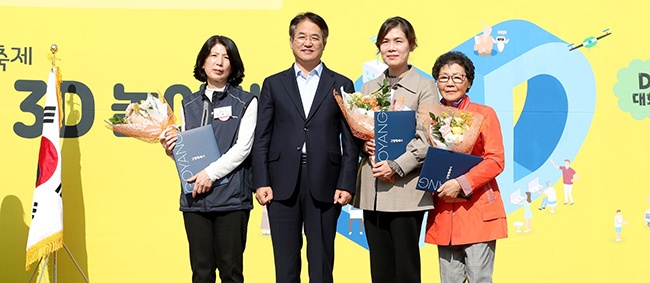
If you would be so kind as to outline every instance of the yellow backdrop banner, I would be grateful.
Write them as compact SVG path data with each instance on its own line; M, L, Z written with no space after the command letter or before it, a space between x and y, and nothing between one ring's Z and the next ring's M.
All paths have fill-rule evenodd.
M179 187L174 164L160 146L116 135L104 126L104 120L123 111L128 103L143 100L150 91L164 96L177 110L183 94L197 91L200 83L191 76L196 55L207 38L218 33L232 38L239 47L247 72L241 87L256 94L265 77L290 67L294 59L289 46L288 21L299 12L312 11L324 17L331 29L323 59L327 66L360 84L375 71L377 57L373 39L385 19L398 15L408 19L416 29L419 44L410 58L412 65L429 75L435 58L448 50L460 50L471 56L477 66L477 79L469 94L473 100L493 106L500 118L506 147L506 171L498 178L508 213L509 238L499 241L494 277L496 282L642 282L646 280L644 255L650 254L650 193L645 185L650 95L650 56L646 41L647 2L638 0L615 4L601 0L587 2L558 0L523 2L514 0L449 2L429 1L298 1L294 0L184 1L29 1L7 0L0 2L0 26L5 27L0 38L0 154L4 161L0 165L0 282L27 282L31 273L24 271L25 252L38 157L47 70L52 66L47 57L51 44L57 44L63 79L64 126L61 137L65 243L91 282L188 282L191 276L186 236L178 207ZM343 209L336 243L335 278L336 282L370 282L369 259L364 236L357 233L359 223L351 221L348 207ZM248 282L274 282L271 238L260 229L264 210L257 205L251 214L245 260L245 276ZM423 282L439 282L437 247L423 244L421 249ZM579 176L573 186L574 205L565 204L562 173L551 164L563 165L566 158ZM69 256L59 253L58 278L61 282L83 282ZM540 209L546 187L555 188L558 206ZM622 226L621 241L616 241L614 218L619 208L627 224ZM531 217L520 197L532 191ZM529 218L531 226L527 233L522 225ZM302 278L308 280L305 259Z

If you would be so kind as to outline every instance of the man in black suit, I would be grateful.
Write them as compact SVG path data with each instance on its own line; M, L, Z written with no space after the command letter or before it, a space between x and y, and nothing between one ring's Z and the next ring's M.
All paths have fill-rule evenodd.
M261 205L267 205L275 260L276 282L287 283L300 282L302 235L303 224L306 238L310 282L333 282L334 246L337 222L342 206L348 204L354 194L358 161L358 146L333 96L333 90L343 89L347 92L354 92L352 80L330 70L320 61L328 36L328 27L324 20L316 14L308 12L296 16L290 23L290 44L296 61L291 68L266 78L263 84L259 101L258 120L252 153L253 163L253 185L256 190L256 198Z

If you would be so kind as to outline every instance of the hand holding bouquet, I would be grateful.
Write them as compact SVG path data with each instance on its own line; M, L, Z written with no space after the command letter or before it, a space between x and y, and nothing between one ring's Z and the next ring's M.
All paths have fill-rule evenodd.
M483 117L478 113L445 106L441 104L422 104L419 111L423 120L423 124L428 131L428 136L432 145L436 147L462 153L470 153L478 137L483 121Z
M176 131L175 124L175 117L171 108L164 99L161 100L148 93L146 100L140 103L135 102L128 105L125 116L122 118L117 115L115 115L106 122L108 128L116 132L150 143L155 143L159 141L165 131L170 129Z

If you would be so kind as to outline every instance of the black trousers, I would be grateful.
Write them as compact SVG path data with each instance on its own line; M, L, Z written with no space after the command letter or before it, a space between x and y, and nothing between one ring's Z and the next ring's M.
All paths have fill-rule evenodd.
M216 283L216 274L214 270L218 269L221 282L244 282L243 273L243 255L246 243L247 227L250 213L249 209L239 211L197 213L193 212L184 212L183 216L189 245L190 261L192 270L192 283Z
M372 283L417 283L421 282L421 270L419 240L423 219L425 211L407 212L384 212L364 210L364 224L369 248Z
M300 181L292 196L287 200L275 200L267 206L274 254L275 270L277 283L295 283L300 282L301 264L301 251L303 243L302 229L304 224L304 231L307 241L307 250L309 282L314 283L330 283L334 281L332 275L334 263L334 241L336 233L337 221L341 211L341 206L332 202L328 203L319 202L313 198L309 189L306 164L301 164Z

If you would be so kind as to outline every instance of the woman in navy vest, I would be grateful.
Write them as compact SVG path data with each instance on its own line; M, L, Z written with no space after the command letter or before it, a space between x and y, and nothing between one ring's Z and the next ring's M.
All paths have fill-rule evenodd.
M238 50L234 42L228 37L215 35L209 38L203 45L198 54L194 68L194 77L203 83L198 92L183 97L181 131L187 130L211 124L222 156L187 181L195 183L191 194L180 193L180 209L183 213L184 222L189 245L193 282L216 282L216 269L222 282L243 282L243 257L246 241L247 226L252 203L250 150L252 145L257 116L257 100L255 96L238 88L244 77L244 66ZM175 133L167 132L161 142L168 156L172 156L172 152L177 138Z

